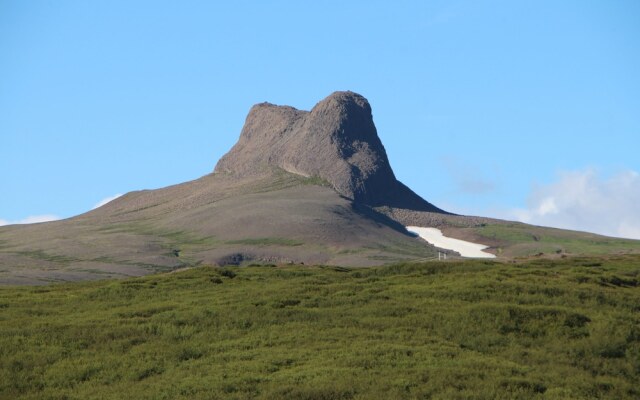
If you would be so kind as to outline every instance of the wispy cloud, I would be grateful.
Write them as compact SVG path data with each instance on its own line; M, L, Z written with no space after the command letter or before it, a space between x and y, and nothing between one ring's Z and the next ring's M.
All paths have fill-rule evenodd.
M429 17L424 21L424 26L429 27L447 24L451 22L456 19L460 15L461 11L461 4L448 4L448 6L441 9L435 12Z
M100 207L122 196L123 195L119 193L119 194L114 195L106 198L102 200L96 204L94 206L92 209L95 209Z
M0 226L16 224L29 224L36 223L53 221L62 219L58 216L53 214L44 214L42 215L34 215L18 220L10 220L0 219ZM94 205L92 209L98 208L116 199L123 194L117 194L106 198Z
M456 190L461 193L474 195L490 193L496 190L496 184L491 180L484 177L478 169L453 157L442 157L441 160L445 169L452 179L456 186Z
M0 219L0 226L6 225L17 224L29 224L36 223L53 221L62 219L58 216L50 214L45 215L37 215L29 216L20 220L15 221L11 221Z
M510 217L527 223L562 228L587 231L612 236L640 239L640 174L635 171L625 171L604 179L595 169L560 172L555 182L547 185L539 185L533 188L526 208L511 210Z

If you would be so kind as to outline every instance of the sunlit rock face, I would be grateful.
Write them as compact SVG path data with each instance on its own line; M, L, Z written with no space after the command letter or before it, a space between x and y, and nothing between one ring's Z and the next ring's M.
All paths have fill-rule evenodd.
M335 92L314 106L311 111L303 111L287 106L279 106L268 103L257 104L251 108L237 144L216 164L215 172L224 172L250 176L271 167L277 167L296 174L323 178L340 194L357 202L373 206L389 206L424 211L443 212L416 194L396 179L373 121L371 107L367 99L357 93L347 92Z

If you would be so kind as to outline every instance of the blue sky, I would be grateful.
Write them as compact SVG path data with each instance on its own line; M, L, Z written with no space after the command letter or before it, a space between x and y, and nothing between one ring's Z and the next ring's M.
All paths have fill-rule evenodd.
M69 217L89 210L104 199L133 190L161 187L193 179L212 171L216 162L236 141L250 105L264 101L307 109L335 90L353 90L367 97L372 105L375 122L397 177L432 203L455 212L493 216L640 239L640 5L639 1L380 1L270 2L60 1L0 1L0 224Z

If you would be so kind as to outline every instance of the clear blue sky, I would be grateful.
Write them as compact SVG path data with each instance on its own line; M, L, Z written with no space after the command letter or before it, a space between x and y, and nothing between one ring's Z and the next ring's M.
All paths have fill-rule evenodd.
M0 220L6 223L42 215L69 217L86 211L105 198L137 189L156 188L193 179L210 172L217 161L236 141L250 105L264 101L307 109L335 90L353 90L370 99L377 128L398 178L432 203L452 211L499 216L632 237L640 231L640 1L327 1L319 2L281 1L224 2L202 1L0 1ZM620 214L610 227L594 222L610 207Z

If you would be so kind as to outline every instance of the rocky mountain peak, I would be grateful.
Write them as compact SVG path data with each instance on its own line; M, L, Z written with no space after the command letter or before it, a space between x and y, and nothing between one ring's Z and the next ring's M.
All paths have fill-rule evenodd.
M441 211L421 198L397 180L390 166L385 149L379 138L373 121L371 107L366 98L354 92L342 91L333 93L315 105L311 111L301 111L289 106L279 106L268 103L253 105L247 117L239 139L232 149L220 159L214 172L225 172L246 176L274 166L289 172L309 177L319 177L329 182L337 192L357 202L373 206L386 206L408 208L429 211Z

